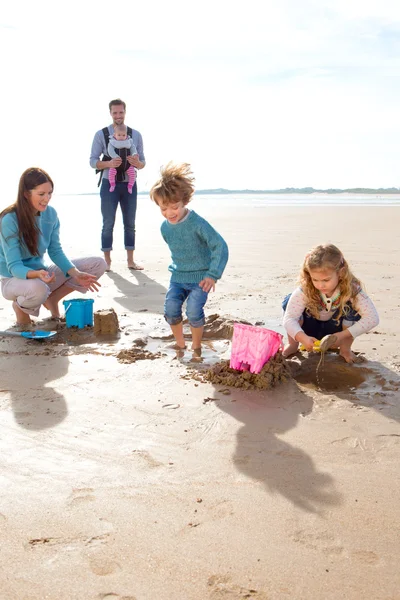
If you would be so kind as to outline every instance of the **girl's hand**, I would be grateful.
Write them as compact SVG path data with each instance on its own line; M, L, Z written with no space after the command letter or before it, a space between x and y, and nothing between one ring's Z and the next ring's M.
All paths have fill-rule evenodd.
M50 274L48 271L44 270L40 270L36 271L36 278L38 278L42 281L47 284L54 280L55 276L55 274Z
M308 336L307 335L304 339L303 338L301 343L302 343L308 352L312 352L314 348L314 343L317 341L316 338Z
M84 287L93 292L98 291L101 285L97 280L96 276L84 272L80 272L76 268L72 276L77 282L80 286Z
M207 277L200 281L199 285L205 293L206 292L215 291L215 287L216 281L211 278Z

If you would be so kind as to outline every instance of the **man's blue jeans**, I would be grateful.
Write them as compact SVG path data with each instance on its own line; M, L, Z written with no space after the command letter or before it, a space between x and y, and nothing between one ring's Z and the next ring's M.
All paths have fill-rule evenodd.
M114 192L109 191L110 184L108 180L103 178L100 189L101 205L101 210L103 218L103 224L101 240L102 246L101 251L111 251L113 248L113 231L118 204L120 204L122 214L124 229L124 242L126 250L135 250L135 223L137 203L137 184L135 183L131 195L128 191L127 186L127 182L117 182Z
M188 320L191 326L195 328L202 327L205 322L204 311L203 309L208 297L208 293L203 291L198 283L179 283L171 282L165 299L164 310L164 316L166 321L171 325L178 325L182 320L182 308L183 304L187 299L186 312Z

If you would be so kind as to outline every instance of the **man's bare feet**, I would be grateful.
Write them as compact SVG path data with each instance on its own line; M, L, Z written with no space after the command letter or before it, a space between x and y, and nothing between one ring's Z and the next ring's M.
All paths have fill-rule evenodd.
M144 267L141 265L135 262L128 262L127 267L128 265L128 269L135 270L144 270Z
M290 343L284 347L284 349L282 353L282 355L284 358L288 358L289 357L297 352L299 347L299 343L297 342L295 343Z
M17 325L31 325L32 321L29 315L23 311L21 309L15 301L14 300L12 304L16 317Z

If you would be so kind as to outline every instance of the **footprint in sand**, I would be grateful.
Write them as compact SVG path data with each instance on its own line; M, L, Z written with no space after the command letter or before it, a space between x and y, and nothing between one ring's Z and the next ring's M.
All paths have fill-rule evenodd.
M229 576L212 575L208 580L208 587L211 588L209 596L210 600L243 600L247 599L262 600L268 600L268 595L265 593L252 588L247 588L234 584Z
M71 506L84 503L91 502L95 501L95 495L93 494L94 490L93 488L74 488L71 494L69 503Z
M136 600L138 599L134 596L121 596L118 594L111 592L109 593L100 593L98 596L98 600Z
M313 533L309 533L303 530L298 530L291 536L294 541L303 545L309 549L318 550L327 555L338 555L343 553L344 548L336 542L334 535L333 535L328 532L324 531Z
M110 575L116 572L121 570L121 565L114 560L102 555L97 554L89 557L89 565L91 570L95 575L102 576Z
M378 563L379 559L378 555L371 551L363 551L359 550L361 551L356 551L351 553L351 556L355 558L361 562L367 564L373 564Z

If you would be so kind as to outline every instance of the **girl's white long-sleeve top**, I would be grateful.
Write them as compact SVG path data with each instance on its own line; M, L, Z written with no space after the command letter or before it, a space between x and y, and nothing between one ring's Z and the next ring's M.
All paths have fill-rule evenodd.
M357 295L353 307L362 318L356 322L347 321L344 317L344 324L354 338L369 331L378 325L379 321L379 317L376 309L372 301L362 289ZM303 330L299 323L307 304L307 298L299 286L292 294L287 305L284 316L283 324L289 336L293 338ZM318 318L322 321L327 321L331 319L336 309L332 310L321 310Z

